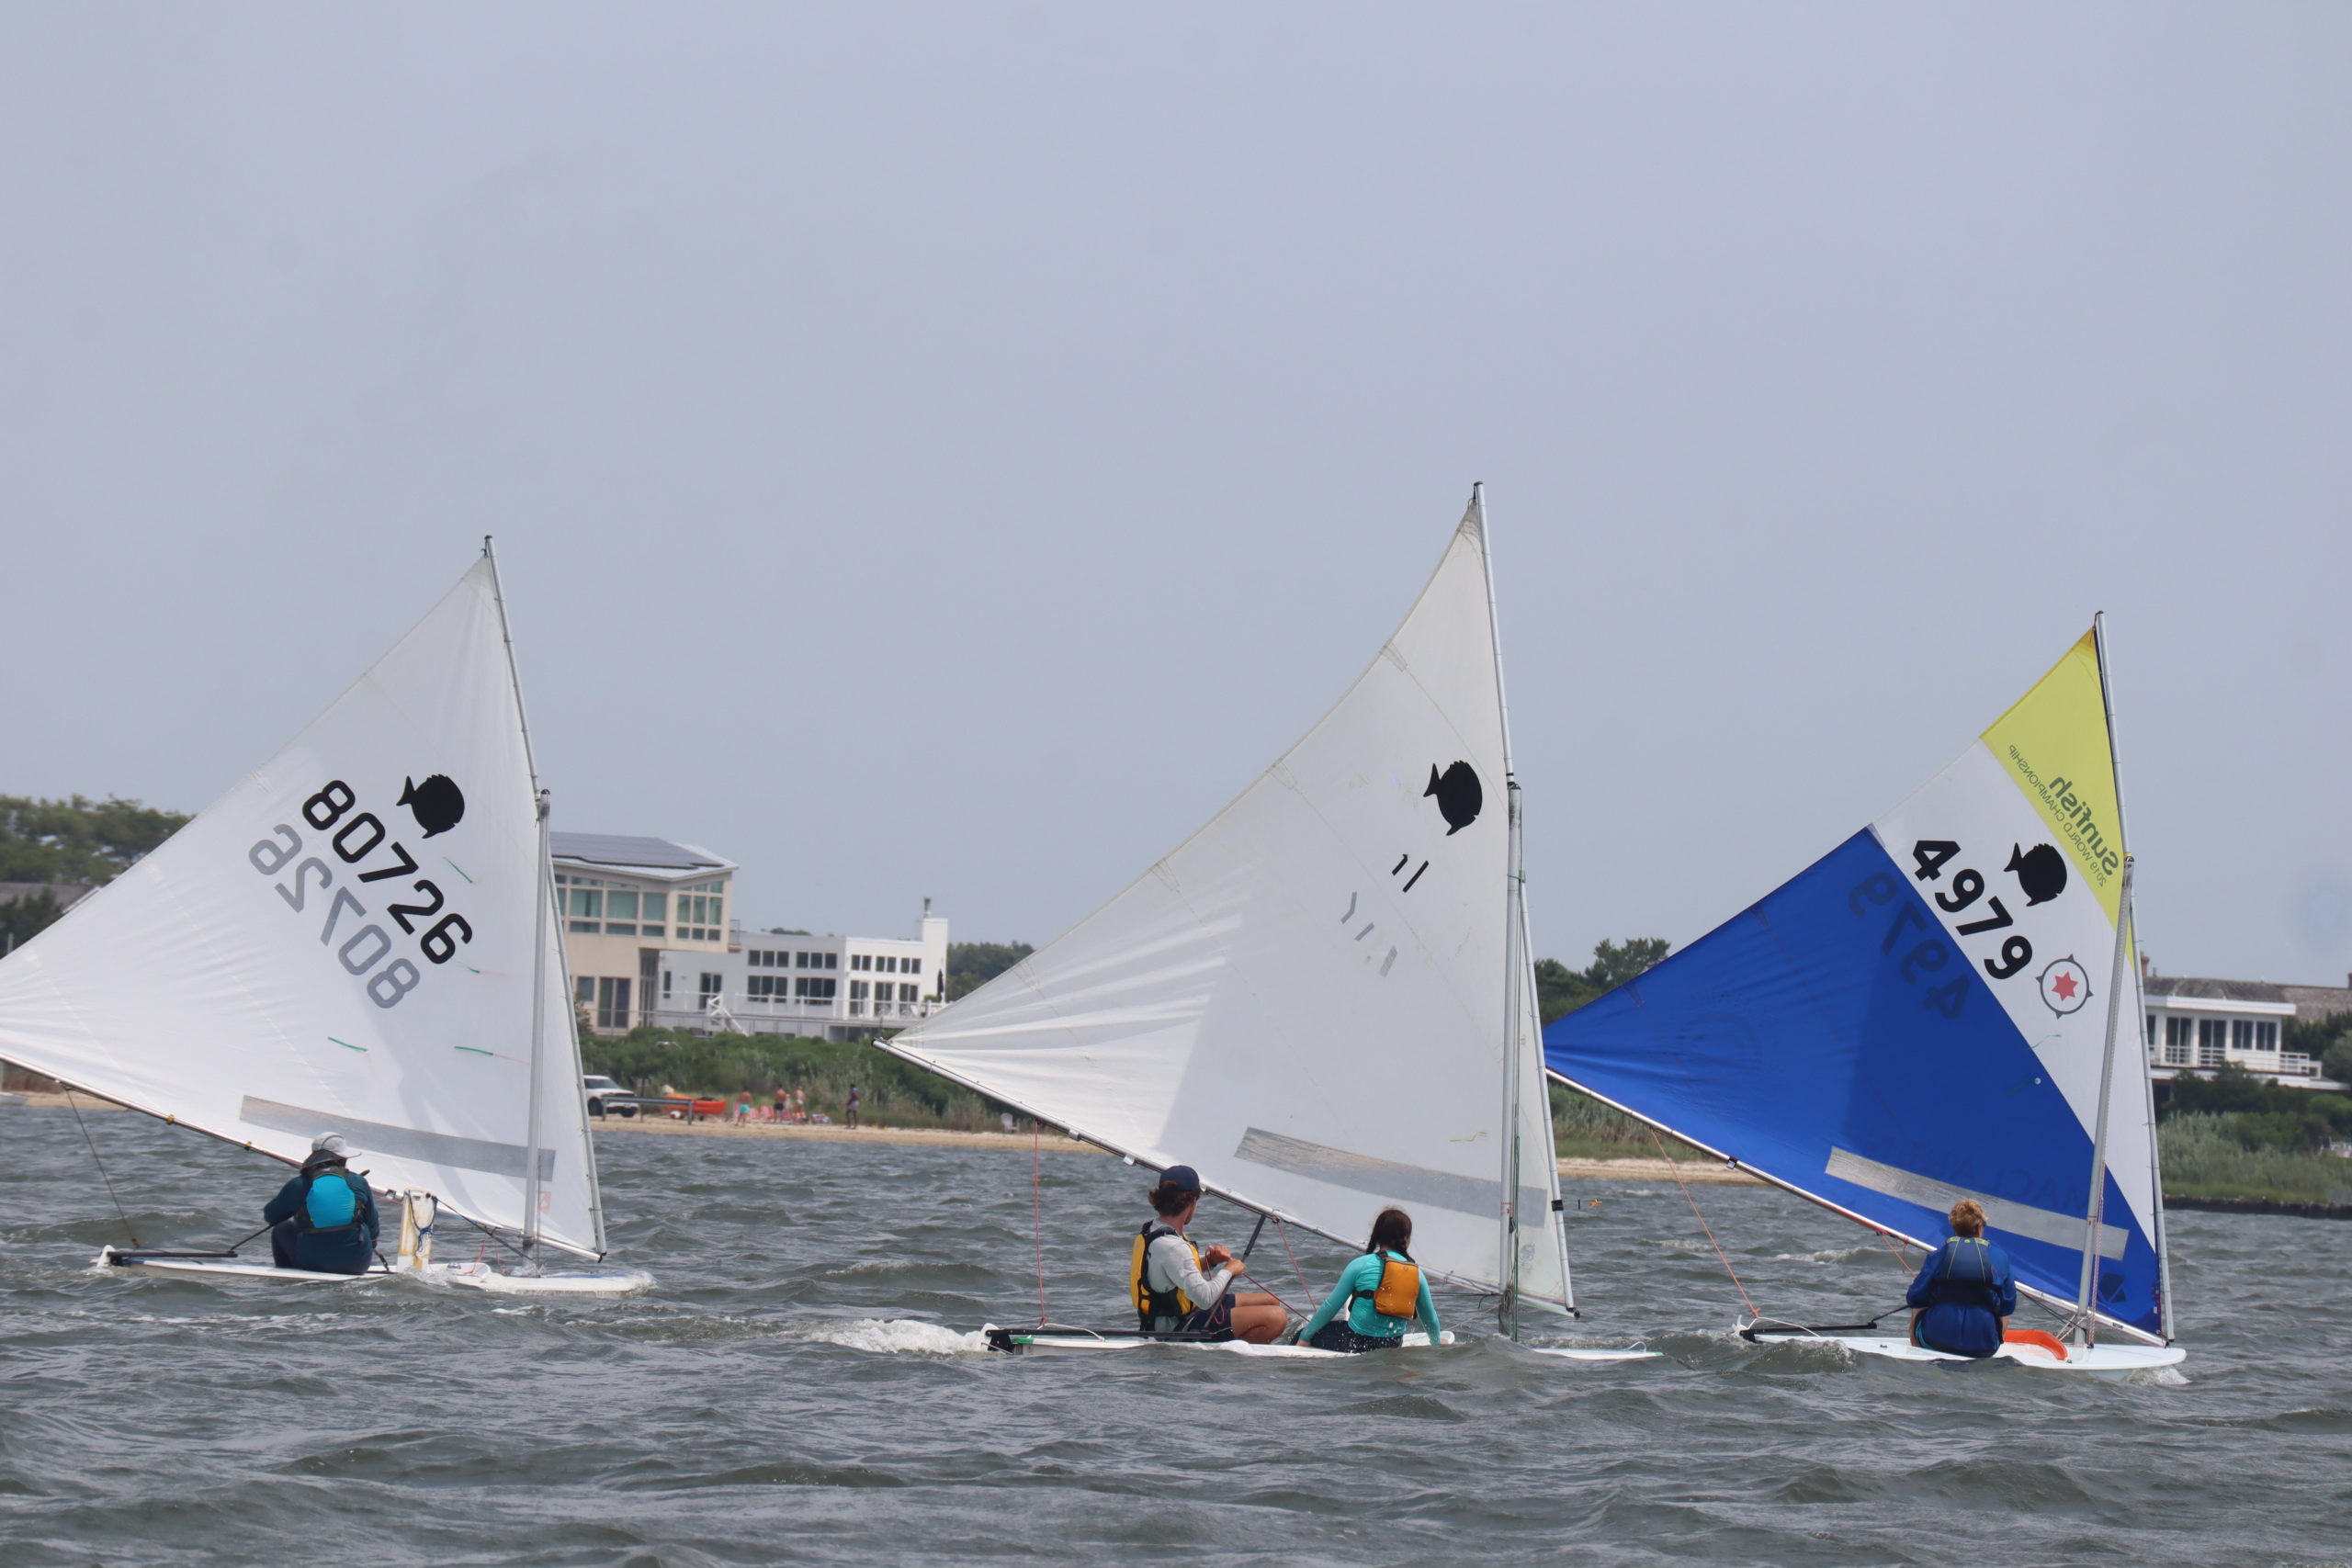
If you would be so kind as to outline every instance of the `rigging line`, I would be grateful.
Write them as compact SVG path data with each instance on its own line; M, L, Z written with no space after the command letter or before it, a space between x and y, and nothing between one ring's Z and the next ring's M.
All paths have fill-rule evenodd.
M1045 1277L1042 1258L1041 1134L1040 1122L1033 1116L1033 1232L1035 1252L1039 1305L1039 1327L1044 1328L1048 1321Z
M471 1226L484 1238L484 1244L477 1261L486 1256L487 1245L493 1242L524 1261L529 1261L529 1255L490 1227L482 1225L454 1211L444 1210L442 1215Z
M134 1248L139 1248L141 1245L115 1190L89 1132L71 1086L67 1085L64 1090L99 1174Z
M1726 1271L1752 1318L1759 1315L1733 1267L1713 1235L1704 1217L1678 1172L1673 1170L1671 1161L1654 1126L1649 1131L1662 1158L1668 1161L1669 1170L1706 1235L1711 1247Z
M1878 1230L1873 1232L1891 1252L1899 1269L1908 1272L1911 1268L1905 1254L1899 1245L1888 1232Z
M1279 1237L1282 1241L1285 1254L1298 1280L1303 1299L1312 1299L1313 1292L1297 1263L1288 1240L1286 1227L1278 1217L1275 1222Z

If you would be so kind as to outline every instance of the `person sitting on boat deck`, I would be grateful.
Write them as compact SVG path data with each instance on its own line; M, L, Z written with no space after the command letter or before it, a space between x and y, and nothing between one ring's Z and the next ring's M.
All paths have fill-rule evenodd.
M1345 1267L1333 1291L1295 1338L1318 1348L1350 1353L1396 1348L1416 1317L1433 1346L1442 1343L1441 1328L1426 1279L1408 1255L1412 1222L1403 1211L1390 1207L1376 1216L1365 1251Z
M1979 1359L1995 1355L2003 1344L2007 1318L2017 1310L2017 1288L2009 1261L2004 1250L1983 1238L1985 1213L1974 1199L1961 1199L1948 1213L1953 1236L1926 1259L1906 1293L1906 1304L1912 1308L1911 1342L1918 1347Z
M1259 1292L1237 1292L1227 1286L1246 1272L1246 1266L1223 1247L1212 1246L1204 1256L1183 1233L1197 1211L1202 1190L1200 1179L1191 1166L1169 1167L1148 1196L1157 1216L1139 1230L1131 1251L1130 1291L1143 1333L1182 1333L1213 1340L1238 1338L1261 1345L1272 1342L1287 1322L1289 1315L1273 1295Z
M367 1271L380 1232L374 1199L364 1180L345 1168L346 1146L341 1136L329 1133L315 1139L310 1154L297 1173L264 1208L264 1220L270 1224L274 1260L277 1267L328 1273L358 1274Z

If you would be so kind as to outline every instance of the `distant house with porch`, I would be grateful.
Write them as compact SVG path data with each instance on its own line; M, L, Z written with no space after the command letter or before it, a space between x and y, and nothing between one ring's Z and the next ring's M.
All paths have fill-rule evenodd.
M2338 1012L2352 1012L2352 987L2290 986L2267 982L2158 976L2143 964L2142 989L2145 1012L2144 1032L2153 1077L2163 1080L2186 1073L2208 1073L2228 1065L2290 1087L2337 1089L2348 1087L2324 1079L2315 1057L2282 1047L2286 1024L2314 1021Z

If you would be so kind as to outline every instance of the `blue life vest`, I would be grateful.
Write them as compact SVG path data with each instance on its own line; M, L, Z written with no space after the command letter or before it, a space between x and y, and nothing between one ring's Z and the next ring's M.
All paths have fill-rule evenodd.
M1986 1243L1982 1238L1955 1236L1947 1241L1935 1280L1937 1303L1962 1305L1998 1313L1998 1292Z
M312 1180L306 1194L305 1210L312 1230L345 1229L356 1223L358 1215L358 1202L352 1180L346 1172L336 1170L322 1173Z

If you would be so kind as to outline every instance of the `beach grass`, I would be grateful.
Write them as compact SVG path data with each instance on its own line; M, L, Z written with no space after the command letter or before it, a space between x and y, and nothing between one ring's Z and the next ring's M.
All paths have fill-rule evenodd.
M2341 1201L2340 1194L2352 1187L2352 1159L2324 1153L2248 1145L2226 1114L2191 1113L2172 1116L2160 1122L2158 1134L2165 1194L2185 1197L2249 1199L2322 1203Z

